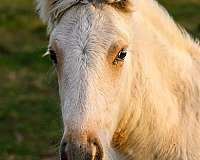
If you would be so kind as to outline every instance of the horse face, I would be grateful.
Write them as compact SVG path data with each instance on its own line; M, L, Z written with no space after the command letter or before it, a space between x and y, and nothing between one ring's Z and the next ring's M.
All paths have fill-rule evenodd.
M62 113L64 125L64 134L61 146L61 157L63 160L68 159L85 159L89 160L106 159L107 155L107 151L106 147L109 147L120 116L120 112L127 101L129 92L128 88L130 84L129 76L131 68L131 47L129 43L131 33L128 32L130 25L127 23L130 21L129 14L119 10L110 5L95 6L91 4L80 4L73 7L66 11L59 22L52 31L50 38L49 50L53 61L56 67L58 75L60 98L61 96Z

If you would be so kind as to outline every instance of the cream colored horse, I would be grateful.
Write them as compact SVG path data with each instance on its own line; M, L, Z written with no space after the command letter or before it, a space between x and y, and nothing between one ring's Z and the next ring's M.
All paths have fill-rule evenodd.
M198 42L193 41L187 33L178 27L163 8L154 0L42 0L37 0L40 11L41 18L48 23L50 37L49 52L57 70L62 109L62 113L64 125L64 134L61 146L61 160L162 160L200 160L200 48Z

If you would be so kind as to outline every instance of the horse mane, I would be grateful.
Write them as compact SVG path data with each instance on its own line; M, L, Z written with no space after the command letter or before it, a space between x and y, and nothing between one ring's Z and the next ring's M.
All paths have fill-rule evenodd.
M153 26L156 30L156 32L162 36L162 38L166 38L166 41L170 41L173 42L174 46L182 50L185 50L193 55L196 54L196 57L197 55L199 60L200 58L200 44L198 40L196 38L195 40L188 34L186 30L179 25L175 23L173 19L169 14L167 10L154 0L142 0L138 1L133 2L139 9L143 16L144 17L148 20L149 24Z

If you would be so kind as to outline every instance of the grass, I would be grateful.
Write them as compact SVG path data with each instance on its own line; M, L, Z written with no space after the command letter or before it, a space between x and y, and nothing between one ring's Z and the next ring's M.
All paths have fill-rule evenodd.
M57 150L62 131L61 126L59 102L57 92L57 83L53 69L49 60L41 58L42 53L44 53L48 42L48 38L46 35L45 26L43 26L34 12L34 5L32 1L22 0L2 0L0 7L0 35L5 36L0 38L0 74L1 72L0 84L0 160L45 160L57 154Z
M41 58L41 54L45 52L48 41L45 26L43 26L34 12L34 4L32 0L1 0L0 9L0 75L1 73L0 80L0 160L46 160L57 159L53 156L57 155L59 141L62 134L62 125L60 115L59 99L57 93L57 84L55 75L51 64L49 60ZM193 36L200 37L200 8L200 0L160 0L161 3L165 5L177 22L184 26Z
M167 9L177 22L182 26L190 33L196 38L200 38L200 20L199 22L200 16L200 1L198 0L159 0Z

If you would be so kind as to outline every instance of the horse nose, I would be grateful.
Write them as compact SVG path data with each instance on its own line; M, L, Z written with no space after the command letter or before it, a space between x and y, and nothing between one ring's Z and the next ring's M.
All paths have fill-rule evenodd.
M60 150L61 160L102 160L103 158L103 149L100 142L96 137L90 137L92 136L86 138L88 139L84 142L77 142L77 140L72 140L72 139L67 142L68 141L64 140L61 142L61 146Z

